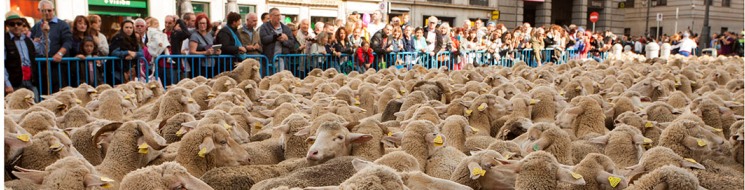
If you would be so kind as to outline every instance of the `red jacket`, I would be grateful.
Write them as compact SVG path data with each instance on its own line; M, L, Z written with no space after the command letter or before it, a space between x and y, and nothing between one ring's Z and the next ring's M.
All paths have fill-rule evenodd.
M369 48L367 52L364 51L362 47L361 47L356 50L356 59L357 65L362 66L363 66L366 64L368 64L373 63L374 59L373 53L372 52L372 48Z

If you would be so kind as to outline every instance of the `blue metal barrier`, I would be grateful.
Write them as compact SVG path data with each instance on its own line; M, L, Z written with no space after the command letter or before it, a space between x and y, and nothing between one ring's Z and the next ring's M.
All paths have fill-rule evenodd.
M127 60L116 57L89 57L82 59L75 57L65 57L58 63L53 61L53 58L35 58L37 69L34 74L37 80L37 84L38 93L42 95L48 95L58 91L62 88L67 86L76 87L81 84L86 83L93 86L97 86L101 84L108 84L113 86L119 84L142 77L142 72L134 68L148 67L147 61L143 58L132 60Z
M235 66L235 63L240 62L248 58L256 59L260 62L261 68L260 68L262 76L273 74L269 69L271 68L268 64L268 59L263 55L243 55L239 56L229 55L213 55L209 56L203 55L161 55L156 58L153 64L155 65L153 72L154 76L157 78L162 76L161 81L164 87L176 83L185 78L190 78L198 76L202 76L206 78L211 78L223 72L232 70Z

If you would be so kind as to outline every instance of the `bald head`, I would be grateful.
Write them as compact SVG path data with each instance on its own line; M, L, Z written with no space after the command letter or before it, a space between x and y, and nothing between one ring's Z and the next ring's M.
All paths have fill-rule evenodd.
M258 20L258 18L256 14L254 13L250 13L246 15L245 19L246 27L250 28L251 29L255 28L257 24Z

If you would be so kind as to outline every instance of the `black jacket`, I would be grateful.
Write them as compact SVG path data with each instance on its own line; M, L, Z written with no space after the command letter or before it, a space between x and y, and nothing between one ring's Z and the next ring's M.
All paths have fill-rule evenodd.
M383 31L381 28L381 30L375 33L371 39L371 41L370 45L376 54L380 55L384 54L389 53L388 49L392 44L390 39L386 40L383 37ZM390 38L390 37L391 36L387 37Z
M289 27L285 25L280 23L282 31L282 33L288 36L288 40L283 42L279 42L276 38L276 34L274 30L273 25L269 22L263 24L259 29L260 39L263 49L263 53L269 60L273 60L276 43L281 43L281 53L285 54L290 53L292 49L296 48L296 39Z
M177 31L173 30L170 37L169 42L171 45L171 55L177 55L181 54L182 45L183 41L187 39L191 36L191 33L187 28L186 22L181 19L180 19L175 23L178 24L181 29L181 31Z
M14 88L20 87L23 79L22 70L22 62L20 52L16 46L14 41L11 39L10 35L7 31L5 34L5 52L6 56L5 63L5 68L9 75L9 79L11 83ZM31 65L32 75L37 74L37 64L35 60L36 57L33 42L30 38L26 37L24 40L27 47L26 51L29 57ZM36 77L31 76L32 84L36 84Z
M240 46L236 46L236 44L235 40L232 35L230 30L232 30L235 34L237 39L240 32L236 29L232 28L224 26L218 31L214 44L221 44L221 48L222 54L233 55L238 55Z

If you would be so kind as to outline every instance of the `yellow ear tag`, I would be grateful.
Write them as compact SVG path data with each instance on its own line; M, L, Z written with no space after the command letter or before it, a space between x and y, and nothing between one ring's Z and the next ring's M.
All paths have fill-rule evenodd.
M560 96L564 96L565 92L563 90L559 92Z
M472 127L470 127L473 132L479 132L480 130L476 128Z
M108 189L108 188L112 188L114 186L109 183L107 183L100 186L100 187Z
M691 158L684 158L684 160L685 160L692 163L699 163L697 161Z
M467 109L465 111L465 116L470 116L472 114L473 110Z
M577 90L581 90L581 88L582 87L578 86L574 89Z
M645 128L652 128L654 126L652 122L651 121L647 121L645 124Z
M190 103L194 103L195 101L195 99L191 98L189 98L188 101Z
M484 111L486 109L487 105L486 103L483 103L479 105L478 110L479 111Z
M227 124L223 124L223 127L227 130L231 130L232 128L232 126Z
M106 182L114 182L114 180L106 177L100 177L100 180Z
M537 102L537 100L533 99L530 100L530 105L535 105Z
M487 171L480 168L476 168L472 171L472 175L475 176L477 175L484 176L486 172Z
M125 101L126 100L130 100L131 96L128 94L124 96Z
M643 143L645 144L649 144L653 142L653 140L648 138L644 138Z
M608 178L609 184L610 182L611 187L615 188L621 181L621 178L612 176L609 176Z
M580 174L573 172L571 172L571 176L576 179L580 179L584 177Z
M177 136L180 137L185 133L185 130L182 128L180 128L176 133Z
M702 139L697 139L697 142L698 146L702 147L707 145L705 141Z
M139 151L138 152L138 153L143 154L148 154L148 150L149 146L147 143L144 143L138 146Z
M407 91L403 88L400 89L400 94L405 94L406 92Z
M60 143L56 143L52 145L49 147L49 148L55 151L59 151L62 146Z
M30 135L28 134L18 134L20 135L16 135L16 138L24 142L28 142L30 138Z
M199 152L198 151L198 156L204 158L207 153L207 149L205 148L201 148Z
M388 137L392 136L392 132L388 132L387 136L390 136Z
M714 128L714 131L718 132L722 132L723 130L718 128Z
M356 99L354 103L355 106L360 106L361 102L360 101Z
M509 153L507 153L504 155L504 159L508 160L510 158L515 154L511 153L507 152Z
M150 86L149 84L149 88L154 88L157 86L155 84L151 84Z
M433 142L435 146L442 146L443 144L443 140L441 135L437 135L434 139Z
M210 99L211 99L215 97L215 96L216 95L211 93L206 96Z
M260 122L255 122L253 125L255 129L262 129L263 128L263 124Z
M76 103L78 104L82 104L82 100L78 99L76 99Z
M399 94L395 97L398 99L402 98L403 97Z

